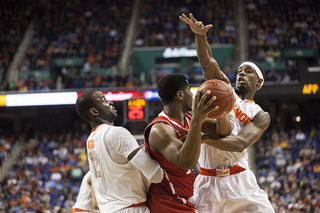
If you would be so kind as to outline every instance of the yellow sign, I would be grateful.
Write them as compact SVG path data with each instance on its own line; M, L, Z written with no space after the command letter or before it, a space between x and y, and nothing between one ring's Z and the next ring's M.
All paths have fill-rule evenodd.
M0 95L0 106L6 106L6 95Z
M315 94L316 94L319 88L318 84L305 84L302 91L302 94L306 95Z
M145 99L138 99L134 100L128 100L128 107L133 106L145 106Z

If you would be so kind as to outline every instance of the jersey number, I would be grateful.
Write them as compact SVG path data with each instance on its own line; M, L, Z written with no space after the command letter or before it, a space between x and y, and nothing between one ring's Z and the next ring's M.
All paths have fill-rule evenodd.
M93 151L89 153L89 158L91 159L94 169L95 177L97 178L101 177L101 173L100 170L98 170L99 165L98 164L97 159L97 155L95 151Z

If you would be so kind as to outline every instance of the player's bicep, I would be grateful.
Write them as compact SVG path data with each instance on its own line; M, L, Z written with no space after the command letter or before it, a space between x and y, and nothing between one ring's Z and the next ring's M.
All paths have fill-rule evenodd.
M122 155L126 158L130 160L135 154L139 149L139 145L135 138L132 135L127 129L121 127L117 127L117 128L113 133L111 136L111 141L112 139L111 145L118 153Z
M246 145L247 147L254 143L259 139L262 134L268 127L270 123L270 117L268 113L263 111L261 111L257 113L258 114L254 117L253 121L248 124L239 132L239 136L241 136L246 139Z
M172 163L177 165L178 163L178 154L183 144L177 137L176 133L175 132L172 127L166 124L160 123L159 124L155 124L152 128L150 132L149 139L149 143L153 151L161 153L168 161Z

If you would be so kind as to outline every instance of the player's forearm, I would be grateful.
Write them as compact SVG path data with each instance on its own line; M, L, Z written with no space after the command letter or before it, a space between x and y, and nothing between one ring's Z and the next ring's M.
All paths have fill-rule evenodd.
M218 119L217 120L217 124L216 126L218 135L223 136L225 136L230 135L230 134L232 130L230 120L226 115L225 117Z
M197 54L199 61L200 65L204 67L206 67L210 62L212 54L211 53L211 49L209 43L208 44L206 35L203 35L195 34L195 42Z
M97 203L96 197L94 192L94 188L92 184L91 186L91 191L92 201L92 205L94 209L99 210L99 207Z
M198 122L191 121L191 122L187 138L183 145L179 151L179 156L181 164L180 167L184 168L185 169L193 169L196 167L200 153L201 143L201 124L197 123Z
M163 169L162 169L157 161L151 159L149 155L144 151L142 149L138 148L139 150L135 155L130 161L134 166L140 170L151 183L158 183L162 181L163 177Z
M206 81L207 80L212 79L216 79L223 80L229 83L227 79L225 79L224 75L221 71L218 64L214 58L212 57L211 48L208 42L207 43L207 39L206 35L200 35L196 34L196 42L195 40L197 53L200 65L202 66L203 71L203 75Z
M203 136L202 137L202 143L205 143L216 148L224 151L237 152L242 152L246 147L247 149L247 139L242 137L231 135L225 137L219 138L215 138L209 135L205 135Z

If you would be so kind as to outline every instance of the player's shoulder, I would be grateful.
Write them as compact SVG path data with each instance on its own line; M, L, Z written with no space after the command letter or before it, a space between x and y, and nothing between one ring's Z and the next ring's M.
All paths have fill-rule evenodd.
M258 111L256 115L257 116L258 116L263 119L270 119L270 114L268 112L261 109L261 110Z
M171 123L163 122L158 122L154 124L151 128L151 134L156 135L160 137L162 137L168 134L170 134L174 133L174 129L173 128L170 124Z
M112 126L111 129L111 133L114 134L129 134L127 133L131 134L130 133L126 128L119 126Z

